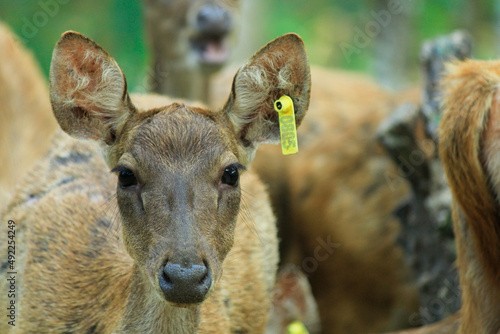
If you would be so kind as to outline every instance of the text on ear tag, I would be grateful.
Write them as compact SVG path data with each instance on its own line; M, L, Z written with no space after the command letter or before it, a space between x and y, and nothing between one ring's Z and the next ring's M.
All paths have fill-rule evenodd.
M278 112L279 116L280 134L282 151L283 155L287 155L294 154L298 152L298 148L297 133L295 119L295 115L293 101L288 95L284 95L274 102L274 109Z

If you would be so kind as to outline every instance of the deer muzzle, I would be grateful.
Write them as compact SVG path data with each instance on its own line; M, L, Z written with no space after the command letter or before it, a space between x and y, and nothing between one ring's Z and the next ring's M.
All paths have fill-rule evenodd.
M192 264L188 262L177 263L173 261L168 261L165 265L160 268L159 277L159 284L167 301L176 304L194 304L203 302L207 296L212 285L213 277L212 272L206 260L199 264Z

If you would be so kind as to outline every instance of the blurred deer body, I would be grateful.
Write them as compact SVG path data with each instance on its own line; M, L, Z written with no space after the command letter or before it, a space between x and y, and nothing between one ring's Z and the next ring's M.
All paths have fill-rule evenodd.
M270 334L289 333L288 328L290 324L296 321L300 321L305 326L309 333L313 334L320 333L320 321L316 303L312 294L309 282L303 272L300 268L289 264L282 267L278 273L274 290L274 295L268 324L265 333Z
M18 317L16 327L1 323L0 331L35 332L166 333L262 333L266 326L278 260L276 226L265 189L251 170L247 170L259 143L279 141L279 128L272 102L285 93L295 100L298 125L302 120L308 107L310 84L308 62L303 44L298 36L291 34L280 37L255 54L236 74L231 94L224 108L217 113L197 106L190 107L159 96L128 96L124 74L116 63L101 47L80 34L69 32L62 36L54 51L51 68L51 101L59 126L74 139L59 131L54 138L48 155L38 163L18 189L2 217L16 221L16 241L19 252L16 256ZM7 244L5 229L0 241ZM10 303L3 294L2 303ZM265 78L254 75L265 72Z
M500 106L499 102L500 62L466 61L449 65L447 74L442 83L444 112L440 128L440 153L453 196L453 216L458 256L458 264L462 294L461 323L459 333L495 334L500 331L500 211L499 199L500 179L499 169L500 145Z
M52 115L47 85L33 56L19 44L14 36L7 27L0 23L0 137L0 208L4 205L9 193L32 165L35 160L47 150L49 143L48 139L56 129L56 123Z
M459 328L461 320L460 312L459 312L440 321L440 322L415 329L404 330L402 331L392 332L392 334L456 334L459 332Z
M210 76L219 70L228 61L234 42L235 32L239 24L239 16L240 0L144 0L144 9L147 35L153 51L152 69L154 73L153 91L173 97L183 98L208 102L209 82Z
M499 166L500 148L500 106L499 102L500 68L500 61L483 61L468 60L449 64L441 84L443 112L440 128L439 148L440 154L453 197L452 211L458 259L457 261L462 293L462 308L459 313L431 326L411 331L398 332L398 334L469 334L496 334L500 332L500 236L499 228L500 218L499 196L500 184Z
M364 76L345 72L311 67L312 84L311 101L308 116L299 129L299 154L283 157L279 149L268 145L261 148L255 157L254 166L260 177L269 187L272 203L278 218L281 262L298 265L307 275L319 308L323 333L348 333L379 332L408 327L410 314L418 309L418 298L416 289L404 261L403 251L397 243L399 224L393 213L409 189L398 169L376 141L376 130L379 123L402 99L417 99L416 94L396 96L385 91ZM229 76L220 76L214 84L215 101L222 103L222 91L229 81Z

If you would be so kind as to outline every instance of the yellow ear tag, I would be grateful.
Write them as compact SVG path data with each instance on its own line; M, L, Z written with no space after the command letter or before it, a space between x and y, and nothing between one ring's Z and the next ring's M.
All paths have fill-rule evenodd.
M287 326L287 334L309 334L309 333L305 326L302 322L298 321L294 321Z
M275 101L274 106L279 115L279 119L281 142L282 151L283 155L287 155L294 154L298 152L298 146L296 126L295 119L295 115L293 101L289 96L283 95L279 99Z

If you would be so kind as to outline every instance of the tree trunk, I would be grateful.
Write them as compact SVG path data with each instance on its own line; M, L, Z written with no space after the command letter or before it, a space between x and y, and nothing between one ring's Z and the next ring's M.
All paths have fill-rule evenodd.
M458 310L461 304L458 276L454 264L456 254L451 219L451 195L437 150L439 140L437 131L442 112L439 106L439 79L444 69L444 63L454 58L463 59L471 55L471 40L467 33L461 31L423 43L421 54L422 67L424 76L424 91L422 105L404 104L398 107L379 127L379 140L399 166L401 175L410 182L412 190L410 197L397 211L402 223L401 243L406 251L409 265L413 269L420 292L421 306L419 314L414 314L410 320L411 325L425 325L442 319Z

